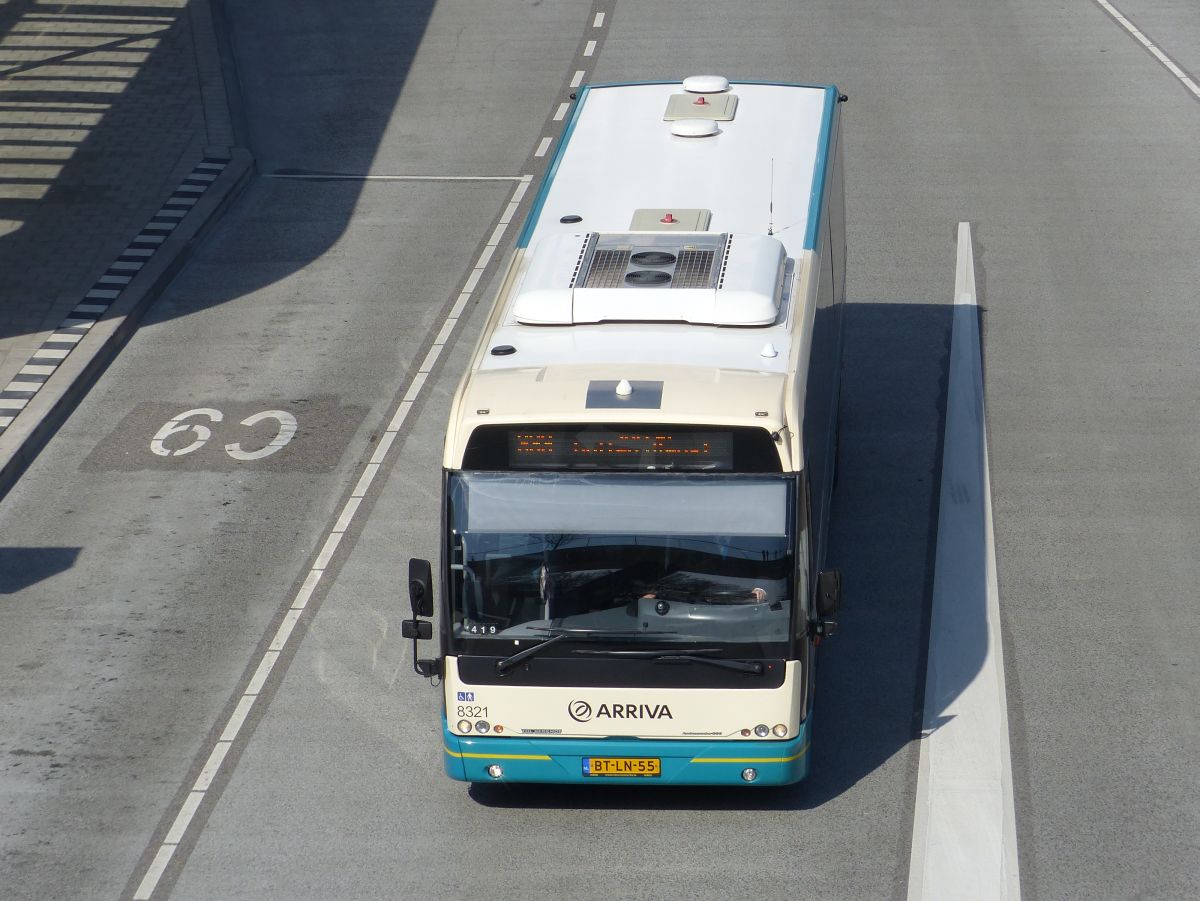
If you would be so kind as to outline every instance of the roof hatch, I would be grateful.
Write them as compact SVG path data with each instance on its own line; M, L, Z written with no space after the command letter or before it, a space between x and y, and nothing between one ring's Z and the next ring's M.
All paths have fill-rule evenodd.
M514 303L513 315L521 324L560 325L621 321L682 321L697 324L750 326L774 324L780 306L786 257L784 246L774 237L704 233L680 234L629 233L550 236L537 245Z

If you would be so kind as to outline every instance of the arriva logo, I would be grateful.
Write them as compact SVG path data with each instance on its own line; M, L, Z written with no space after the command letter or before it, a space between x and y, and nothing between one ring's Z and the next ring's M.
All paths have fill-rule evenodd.
M622 719L674 719L668 705L628 704L611 704L601 703L594 713L595 718ZM568 713L573 720L581 723L590 721L593 717L593 708L587 701L575 700L568 705Z
M585 701L577 700L571 702L568 707L568 711L571 718L578 722L586 722L590 720L592 716L592 709L590 704Z

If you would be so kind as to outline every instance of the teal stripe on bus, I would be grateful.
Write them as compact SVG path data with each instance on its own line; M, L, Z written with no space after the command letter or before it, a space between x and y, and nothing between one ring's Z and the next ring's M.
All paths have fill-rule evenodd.
M831 164L830 155L832 134L836 123L838 90L835 86L825 88L826 95L821 128L821 133L815 162L804 245L804 249L815 250L818 237L818 230L821 226L828 171Z
M550 162L516 245L518 249L527 247L532 234L540 217L543 206L571 136L576 126L591 86L585 85L578 90L574 105Z

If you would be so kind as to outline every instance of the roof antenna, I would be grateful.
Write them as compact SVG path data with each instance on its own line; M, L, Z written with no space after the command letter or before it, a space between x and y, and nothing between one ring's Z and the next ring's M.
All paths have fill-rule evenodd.
M769 209L769 214L767 236L773 235L773 184L774 162L774 158L771 156L770 165Z

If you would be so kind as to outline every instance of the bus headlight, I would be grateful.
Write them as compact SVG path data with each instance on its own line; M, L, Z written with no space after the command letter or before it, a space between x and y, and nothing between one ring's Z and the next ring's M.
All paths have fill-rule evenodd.
M749 783L755 781L758 777L758 773L756 769L751 767L752 768L746 768L742 771L741 776L744 781Z
M483 720L479 720L475 722L474 727L475 731L481 734L487 733L490 729L490 726L488 722Z
M457 725L458 730L462 733L469 734L473 728L472 723L466 720L460 720Z
M487 774L494 779L499 779L503 777L503 771L501 766L497 764L492 764L487 767Z
M770 733L769 727L764 724L759 724L754 727L754 732L756 736L762 738L767 737Z
M786 736L788 732L788 727L784 724L776 724L772 730L775 736L782 738Z

